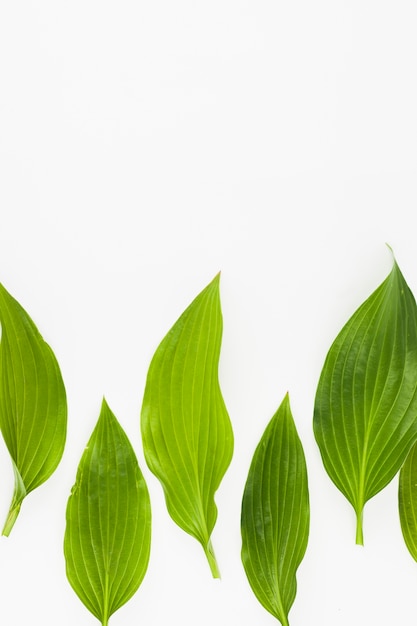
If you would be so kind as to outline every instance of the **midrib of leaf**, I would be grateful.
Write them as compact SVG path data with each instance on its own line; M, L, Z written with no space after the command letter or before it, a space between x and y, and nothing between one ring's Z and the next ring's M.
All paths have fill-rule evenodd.
M363 417L365 421L364 437L360 467L357 497L355 505L356 521L356 545L364 545L363 530L363 511L366 499L366 490L365 488L368 457L368 449L370 434L374 423L373 419L378 408L374 411L372 410L377 387L377 383L379 376L379 368L377 368L377 375L372 396L371 405L368 411L366 393L364 393L364 404L363 409L364 413ZM369 330L377 316L380 310L385 309L387 306L385 297L381 297L377 305L365 331L363 333L362 341L357 353L356 360L356 365L362 353L362 348L367 336ZM355 381L355 376L352 381L352 390L354 417L354 424L358 423L357 417L355 413L355 403L354 399ZM366 391L369 372L369 367L367 367L365 373L364 387ZM373 335L373 345L375 344L378 333L376 331ZM381 314L376 330L380 327L382 319ZM369 307L364 307L364 317L368 312ZM379 358L380 363L382 353ZM384 341L386 334L386 330L385 332ZM382 393L379 393L380 398ZM369 419L366 418L369 414Z
M289 626L288 620L282 597L281 591L279 583L280 575L277 570L275 574L276 580L276 598L277 612L279 615L282 626ZM269 449L266 452L269 458L269 469L267 487L268 485L268 502L271 502L272 495L271 490L271 481L270 481L272 462L272 455ZM286 488L283 498L281 495L279 505L281 510L286 510L287 490ZM277 538L281 536L279 529L279 525L281 521L277 515L275 533ZM284 432L280 444L278 458L281 458L283 448ZM277 562L276 548L274 548L274 562ZM266 544L264 544L264 552L266 553ZM286 421L282 430L286 429ZM288 472L286 467L286 477L288 477ZM266 561L269 557L265 553ZM287 484L287 480L284 480L285 484ZM283 548L283 552L285 552L285 548ZM277 428L276 424L274 430ZM288 540L288 533L287 535L287 542ZM274 542L275 546L276 542ZM265 521L264 526L265 528Z
M355 506L355 499L354 495L356 490L355 487L354 482L345 471L344 475L348 484L350 489L350 493L343 491L351 503ZM340 405L342 416L342 423L345 438L348 439L348 435L345 428L346 421L345 417L343 397L343 388L341 385L340 390ZM333 419L331 423L334 443L338 453L338 458L343 458L343 454L341 454L336 435L336 431ZM331 459L330 455L327 461L332 466L334 474L338 477L339 484L343 486L343 481L340 473L335 465L331 463ZM345 341L340 342L339 348L334 359L335 364L338 362L340 354L345 347ZM334 373L334 368L333 366L330 382L330 397L333 397ZM353 470L356 466L349 447L347 451L350 460L350 464ZM343 365L341 376L342 380L344 379L346 370L346 360ZM349 343L351 347L359 330L359 327L351 338ZM361 310L357 317L364 318L367 309ZM359 442L357 429L355 429L357 442ZM354 471L350 474L354 477Z
M109 613L109 575L108 571L106 571L105 576L105 582L103 600L103 609L102 626L108 626L108 621L110 616Z
M102 626L107 626L111 615L110 594L110 566L109 557L106 550L110 537L110 531L109 515L105 514L105 529L100 518L101 556L101 560L97 553L95 558L97 570L101 581L101 585L103 592L101 618ZM98 498L102 494L108 491L109 478L107 470L98 474ZM105 435L104 430L100 430L97 442L93 445L99 449L102 449ZM92 517L92 508L89 508L89 525L91 533L95 521ZM90 582L91 588L94 592L99 608L101 604L101 600L97 595L94 589L94 584ZM100 483L103 474L107 484L106 489L102 489ZM103 573L101 573L102 570L100 560L103 562ZM91 544L95 543L91 535ZM106 439L107 447L110 440ZM102 510L102 505L99 505L99 509ZM113 426L111 423L110 427L113 431ZM114 542L114 530L113 535L113 544ZM94 454L94 450L92 450L92 455ZM109 512L107 505L107 514ZM99 617L99 613L95 615Z
M290 444L297 446L297 441L294 430L290 425L286 419L283 423L283 435L280 444L280 451L279 456L281 459L283 449L284 441L288 441L285 450L285 455L288 459L290 452ZM293 512L297 494L296 490L292 490L291 503L291 507L287 506L288 492L288 462L285 468L285 488L284 495L281 499L280 504L281 511L290 510ZM298 553L292 551L290 558L285 567L283 567L281 572L282 588L286 588L289 573L295 571L296 567L294 565L298 557ZM286 528L286 533L283 541L282 536L284 535L280 534L280 539L282 543L282 552L287 554L287 548L291 537L298 536L301 522L299 517L296 529L292 528ZM278 596L281 619L283 626L289 626L289 622L287 613L282 596L278 589Z
M358 483L356 488L354 483L346 473L345 475L346 481L350 486L350 496L345 492L355 509L357 522L356 537L356 543L363 545L363 533L362 522L363 510L366 496L365 481L368 458L368 449L370 436L374 423L374 419L378 410L372 411L377 386L376 383L371 402L371 409L368 410L366 394L364 397L364 438L362 443L356 426L358 423L357 416L354 412L354 421L358 448L362 448L362 453L360 458L359 475ZM385 295L387 288L392 289L392 286L385 283L379 294L379 300L377 304L374 303L374 311L365 331L363 332L362 345L365 341L369 330L382 307L386 308L387 306ZM345 438L348 439L348 434L345 428L346 423L344 411L343 395L341 395L342 422L344 430ZM372 308L372 303L367 307L365 306L360 309L360 314L356 317L360 320L366 317L370 308ZM361 356L362 346L360 346L357 352L353 368L356 373L356 365ZM333 362L337 363L338 357L342 350L346 348L344 341L340 343L338 352ZM360 330L360 323L355 333L351 338L349 342L350 347L354 344L356 336ZM350 464L353 469L356 465L349 447L347 451L350 459ZM339 477L340 484L343 484L340 478L340 474L332 463L333 472ZM342 379L344 378L347 364L345 360L342 370ZM334 436L335 445L341 458L340 449L337 443L337 437ZM355 381L353 378L352 383L352 396L354 400ZM330 393L332 393L333 383L334 378L332 375L330 386ZM366 368L365 376L367 377L370 368ZM353 400L353 409L355 413L355 404ZM382 391L378 390L379 398ZM380 326L382 320L380 319L378 325ZM376 382L379 376L378 372ZM340 391L343 392L343 386ZM376 332L374 340L376 340ZM334 426L333 433L335 433Z
M192 475L187 472L197 503L197 509L200 521L199 526L196 530L196 536L202 545L212 573L214 578L219 578L220 574L215 554L210 537L210 533L207 524L206 513L203 500L200 474L198 465L200 436L196 437L194 430L194 420L191 420L192 428L191 436L186 438L188 458L185 459L175 428L172 429L176 442L176 446L181 458L183 468L192 468ZM210 319L213 313L211 303L207 299L204 303L200 302L195 311L192 328L187 330L190 338L189 344L191 345L199 315L205 319L208 309ZM182 392L182 408L181 412L183 432L187 434L184 405L184 395L185 377L183 377ZM196 371L193 367L192 400L193 411L196 404L195 398L196 394ZM198 340L195 349L197 353L203 334L203 328L207 325L200 322L200 327L197 331ZM190 348L187 348L187 352L184 358L183 372L187 369L186 360L193 361ZM209 342L205 341L204 371L206 371ZM174 361L182 358L178 353L178 348L181 344L180 340L175 347ZM195 506L195 500L187 489L186 494L190 504ZM200 409L203 405L204 387L199 394ZM211 386L218 384L217 378L214 371ZM176 462L172 464L178 477L181 477L176 468ZM164 360L170 358L167 349L164 354ZM173 377L171 373L171 395L175 387L172 383ZM163 367L160 369L160 381L163 377ZM217 348L213 346L213 355L216 356ZM172 395L171 396L171 407L175 405ZM207 483L211 485L212 472ZM180 339L185 329L185 324L181 331ZM174 420L171 409L171 424ZM207 489L207 500L211 496ZM181 516L177 507L176 512ZM175 371L174 364L171 371ZM202 379L206 378L203 374ZM217 323L215 333L217 332ZM216 314L216 322L218 317Z
M369 415L369 419L366 424L364 442L359 480L358 499L356 510L356 517L357 521L356 532L356 543L363 546L363 511L367 497L366 488L366 478L367 472L370 476L374 466L368 469L368 462L369 460L368 451L372 449L371 435L383 396L388 383L388 374L383 381L382 389L379 390L378 381L381 377L381 362L386 354L381 350L379 357L378 365L376 368L377 373L373 390L370 408L364 407ZM379 302L372 319L364 336L364 340L369 327L380 311L378 326L380 329L383 319L383 315L390 305L384 292ZM385 370L389 373L397 344L398 310L399 304L397 299L395 299L395 332L391 333L394 339L392 347L390 351L390 360ZM381 427L386 423L390 416L392 409L401 390L404 378L404 367L402 373L402 379L398 386L397 393L394 399ZM384 347L389 331L387 325L385 325L383 343ZM367 387L367 382L369 371L367 367L365 378L365 390ZM386 291L392 290L393 286L386 284ZM378 332L374 332L374 336L373 345L376 341ZM397 274L394 279L397 281Z
M358 501L356 508L356 543L363 546L363 511L366 500L366 490L365 479L367 474L368 460L368 451L370 440L370 435L374 425L375 416L377 415L387 382L387 376L380 391L378 387L378 380L380 377L380 365L383 355L381 350L378 366L376 366L377 375L375 381L374 389L369 410L365 403L364 409L369 415L369 419L366 424L365 435L359 477ZM388 305L385 298L381 298L373 317L374 320L379 311L384 312ZM397 342L397 334L395 333L394 345L390 357L390 364L391 364L395 346ZM368 367L365 374L365 389L367 386L367 381L369 373ZM396 305L396 312L395 319L397 322L398 314L398 308ZM376 343L377 333L374 333L374 338L373 343ZM365 338L372 321L372 319L364 335ZM384 335L384 344L387 334L387 326ZM379 323L379 328L382 320L382 314ZM388 412L385 421L390 417Z
M381 286L377 299L371 308L367 307L362 308L358 321L368 314L372 309L372 317L363 333L362 343L366 341L366 337L377 315L378 322L369 354L372 354L372 347L377 340L378 329L383 325L382 350L378 358L377 364L373 364L372 369L376 371L375 381L370 386L368 382L370 368L366 366L364 388L372 387L372 395L364 393L364 428L363 445L359 436L357 414L354 414L354 418L357 445L362 451L360 458L357 494L353 502L357 518L357 543L363 544L362 519L363 509L367 499L378 491L378 484L381 480L375 470L380 455L369 465L372 453L376 443L372 434L377 427L377 420L381 419L380 410L385 390L391 381L389 375L398 343L398 323L400 307L400 300L395 298L395 309L389 310L391 303L389 299L390 292L397 290L404 294L404 289L402 285L402 274L395 263L394 272ZM401 394L405 379L405 367L401 371L401 380L396 381L397 392L390 405L383 420L380 424L380 428L384 428L389 419L398 398ZM394 327L393 334L384 322L384 317L387 310ZM353 368L356 378L356 365L362 354L362 346L359 346ZM346 482L350 485L350 493L355 494L354 484L345 473ZM405 309L405 327L409 325L408 305ZM348 450L351 467L354 467L352 453ZM404 412L408 412L413 400L411 397ZM333 468L335 475L340 476L334 465L328 461ZM352 345L359 329L359 327L349 343ZM353 379L352 384L353 399L356 387ZM343 416L344 433L347 438L344 416ZM345 347L342 341L338 354ZM383 369L381 365L387 356L388 358ZM329 386L332 391L333 385L333 375ZM342 371L344 376L346 362ZM355 404L353 400L353 410L355 410ZM391 345L390 337L394 338ZM368 481L365 480L368 473ZM338 451L337 439L335 438Z
M115 564L113 563L114 555L114 548L116 536L115 525L113 531L113 535L111 548L109 554L111 555L111 559L108 563L108 568L106 571L106 585L111 567ZM121 580L125 578L122 575L119 584L116 590L113 584L109 589L109 603L110 601L110 593L114 597L116 597L121 584ZM124 527L122 544L126 543L125 542L127 527L127 518L125 518L125 522ZM117 489L117 496L116 500L117 504L115 508L119 511L119 505L120 493ZM108 533L110 528L110 516L107 516L108 520L107 519ZM113 422L111 425L112 433L115 432L115 426ZM124 463L124 468L126 472L127 470L125 459L123 459ZM119 566L120 560L120 555L117 559L117 567ZM135 532L138 522L138 518L136 518L136 522L134 530ZM117 608L119 607L113 607L113 613ZM112 441L114 441L114 434L112 437ZM122 604L121 600L119 604ZM132 580L133 571L131 578ZM108 475L108 472L105 473Z
M277 566L274 570L275 589L274 593L275 615L281 622L283 626L289 626L289 623L281 592L280 581L283 585L286 581L286 577L280 576L278 560L276 551L278 537L281 542L282 534L279 529L281 522L279 514L276 518L276 524L274 530L275 538L273 551L274 555L273 561ZM270 471L273 465L273 461L271 444L264 449L263 457L258 460L259 465L264 468L261 475L262 477L263 493L265 493L264 502L268 502L269 519L273 518L270 503L276 499L277 495L272 489L270 477L274 473ZM259 556L259 561L270 562L270 557L266 542L262 542L262 548L263 556L261 557L259 550L259 544L256 545L256 551ZM280 494L279 503L279 511L286 510L287 490L286 488L284 495ZM269 520L266 521L263 508L258 512L262 517L262 528L269 528L272 534L272 527ZM280 447L278 457L281 458L283 446L284 435L279 443ZM263 460L267 456L268 468L268 472L265 480L265 472L266 466ZM266 604L270 604L270 597L265 595ZM281 545L284 546L288 541L288 534L287 532L286 542ZM274 431L278 428L278 424L274 424ZM252 518L255 518L255 511L253 510ZM287 467L285 468L286 477L288 475ZM287 484L287 479L281 482ZM283 547L281 552L285 552L285 547ZM286 571L290 571L289 565ZM254 498L252 503L255 504ZM286 422L284 426L286 429Z
M200 514L203 546L212 574L214 578L220 578L220 573L217 561L210 537L207 516L209 512L208 507L208 502L210 495L210 488L206 489L206 498L203 502L202 481L198 464L200 456L201 419L197 438L192 431L192 443L193 451L192 456L196 460L193 464L195 481L198 498L198 506ZM206 376L210 343L207 339L204 343L201 338L205 336L202 329L206 327L206 323L202 323L197 333L198 337L196 351L202 343L205 349L205 353L203 361L204 365L204 370L201 376L201 380L210 380L210 389L216 385L216 376L214 371L210 377ZM203 308L201 303L199 308L203 310L202 316L204 320L208 317L208 326L211 327L211 320L213 316L213 308L206 299ZM201 387L197 399L198 407L197 412L198 416L202 414L204 388ZM194 369L192 388L193 407L196 403L194 399L196 395L196 370ZM212 360L216 355L217 349L212 341L212 346L210 354L212 358L210 362L210 371L214 370L211 366ZM213 466L209 475L207 475L206 484L210 487L213 477L214 468ZM204 481L208 449L207 450L201 472ZM209 439L212 425L216 425L217 430L217 420L213 420L207 432L207 439ZM193 335L197 318L196 314L194 321L192 332ZM216 316L215 334L217 334L217 314ZM213 406L213 411L217 408ZM194 428L194 419L192 423ZM209 392L209 396L213 395Z

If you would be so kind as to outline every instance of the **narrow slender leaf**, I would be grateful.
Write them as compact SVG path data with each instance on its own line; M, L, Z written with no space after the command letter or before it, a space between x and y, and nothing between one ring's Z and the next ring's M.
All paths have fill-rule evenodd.
M26 495L47 480L56 468L62 456L65 444L67 415L66 393L58 364L50 347L43 339L32 320L17 301L0 284L0 315L1 331L0 354L0 427L12 460L15 477L15 490L7 519L3 531L4 536L9 534L18 515L22 502Z
M151 511L148 491L134 452L128 438L104 399L100 416L79 464L76 481L67 504L64 549L68 580L85 606L106 626L110 616L133 596L143 579L149 561L151 532Z
M214 577L220 577L210 538L217 516L214 495L231 460L233 449L233 433L218 382L218 367L222 330L222 321L219 293L219 275L202 291L181 316L158 347L149 368L142 409L141 425L145 457L150 469L162 483L168 510L173 520L184 530L196 538L203 546Z
M288 626L288 614L296 596L296 571L303 558L307 546L309 527L309 501L307 472L303 449L293 419L287 394L278 410L269 423L255 451L247 479L242 502L241 528L242 534L242 561L250 584L260 603L285 626Z
M413 558L417 561L417 444L414 444L409 453L404 464L400 470L399 485L399 510L401 526L404 539L408 549Z
M398 471L417 436L417 310L414 298L395 260L392 270L385 280L351 317L333 343L326 358L317 389L314 416L314 432L327 473L355 509L357 520L356 542L363 545L362 517L365 503L387 485Z

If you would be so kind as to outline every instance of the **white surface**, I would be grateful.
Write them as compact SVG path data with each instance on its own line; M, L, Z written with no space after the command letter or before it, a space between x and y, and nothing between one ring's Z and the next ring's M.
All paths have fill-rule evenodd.
M10 626L96 624L66 581L62 548L65 506L81 454L97 418L103 393L133 442L151 492L154 519L152 555L147 576L135 597L111 618L112 625L267 625L277 623L253 597L240 562L240 501L249 463L258 439L287 390L308 461L311 501L311 531L308 549L298 574L298 594L290 616L291 626L411 625L417 622L417 569L402 541L397 512L396 480L365 509L365 549L354 545L354 513L324 473L311 428L314 394L325 353L346 319L386 276L392 263L384 242L389 242L412 290L417 293L417 255L415 217L417 194L417 86L417 9L414 1L354 0L279 1L94 0L1 2L0 29L0 280L29 312L58 357L68 391L69 423L66 452L53 478L26 499L11 537L0 541L0 621ZM235 433L235 456L218 493L219 518L213 537L223 581L212 581L201 547L176 527L167 515L159 485L144 465L139 432L139 415L147 368L158 343L183 310L220 268L224 325L220 378ZM13 485L10 464L2 443L0 450L0 518L6 515Z

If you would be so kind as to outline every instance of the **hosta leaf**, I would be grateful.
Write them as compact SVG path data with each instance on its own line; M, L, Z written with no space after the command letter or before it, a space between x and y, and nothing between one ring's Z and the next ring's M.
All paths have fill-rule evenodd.
M131 598L138 588L145 574L149 560L151 531L151 511L148 491L134 452L128 438L104 399L100 416L79 464L76 481L67 504L64 549L68 580L85 606L106 626L111 615Z
M218 382L218 367L222 330L222 321L219 293L219 275L203 290L181 316L158 347L149 368L142 409L141 426L145 457L149 467L162 483L169 513L177 524L201 543L205 551L214 577L218 577L219 573L210 538L217 516L214 495L231 460L233 449L233 433Z
M417 444L414 444L409 453L404 464L401 469L399 480L399 510L401 526L404 539L409 551L413 558L417 561Z
M332 480L353 506L357 517L356 543L363 544L362 517L365 503L389 483L400 468L417 435L417 312L415 300L395 260L392 270L385 280L351 317L333 343L326 358L317 389L314 416L314 431L326 470Z
M242 502L241 528L242 534L242 561L250 584L260 603L285 626L288 626L288 614L296 596L296 571L303 558L307 546L309 527L309 504L307 471L302 445L297 433L291 412L288 395L286 395L280 407L268 425L255 451L247 479Z
M67 413L66 394L58 363L49 345L44 341L32 320L18 302L0 284L0 316L1 330L0 353L0 427L12 460L15 477L15 490L7 519L3 531L3 535L8 535L14 524L25 496L49 478L61 459L65 444Z

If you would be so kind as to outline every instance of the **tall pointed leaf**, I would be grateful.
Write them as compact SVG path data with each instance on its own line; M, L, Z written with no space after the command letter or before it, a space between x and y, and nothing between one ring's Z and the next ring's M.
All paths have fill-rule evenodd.
M309 502L306 464L302 446L295 427L287 394L278 410L268 425L255 451L247 479L242 502L241 528L242 534L242 561L250 584L260 603L285 626L288 626L288 614L296 596L296 571L303 558L307 546L309 527Z
M106 626L110 616L133 596L143 579L149 561L151 530L151 511L148 491L134 452L128 438L104 399L100 416L79 464L76 481L67 504L64 549L68 580L85 606Z
M404 539L408 549L413 558L417 561L417 444L414 444L409 453L404 464L401 469L399 480L399 510L401 526Z
M196 538L203 546L214 577L218 577L219 573L210 538L217 516L214 495L231 460L233 449L233 433L219 386L218 369L222 330L222 321L219 293L219 275L203 290L181 316L158 347L149 368L142 409L141 425L145 457L151 471L159 478L164 490L168 511L175 522L184 530Z
M12 460L15 477L15 488L8 516L3 531L4 536L9 534L19 513L22 502L26 495L48 479L56 468L62 456L65 443L67 414L66 393L58 364L50 347L43 339L32 320L18 302L0 284L0 316L1 330L0 353L0 427Z
M351 317L333 343L326 358L317 389L314 416L314 432L327 473L355 509L357 520L356 542L363 545L362 517L365 503L388 484L401 467L407 453L417 436L417 310L415 300L395 260L392 270L385 280Z

